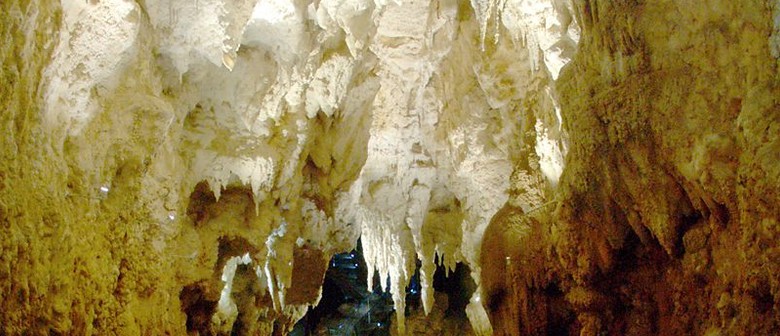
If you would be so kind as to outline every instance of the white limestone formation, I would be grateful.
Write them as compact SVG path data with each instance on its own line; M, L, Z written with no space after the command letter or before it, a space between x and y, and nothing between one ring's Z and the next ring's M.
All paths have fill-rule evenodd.
M94 206L99 202L117 205L84 220L100 222L118 215L146 224L136 234L139 246L154 246L145 262L168 260L152 268L164 292L206 279L220 258L231 257L220 276L224 285L219 301L219 330L229 330L241 308L231 301L232 276L238 263L255 265L262 288L267 288L275 310L295 309L298 319L306 304L285 308L294 272L293 251L304 247L320 249L326 256L350 249L362 236L371 287L374 272L380 273L382 287L393 293L399 330L404 331L404 291L420 259L425 312L433 307L432 281L436 260L451 270L460 262L470 265L475 281L479 281L479 250L488 221L506 201L513 171L542 172L547 180L528 189L554 188L562 171L567 142L554 92L554 80L576 50L579 29L568 0L462 1L278 0L149 0L141 2L63 0L42 9L62 7L60 34L48 42L54 50L43 68L40 130L59 153L42 161L54 174L71 175L70 185L81 192L73 208ZM468 306L476 330L491 330L481 305ZM222 241L235 236L250 242L232 255L222 255ZM182 311L171 293L163 304L173 311ZM528 154L537 157L532 165L522 164ZM141 313L127 310L131 320Z

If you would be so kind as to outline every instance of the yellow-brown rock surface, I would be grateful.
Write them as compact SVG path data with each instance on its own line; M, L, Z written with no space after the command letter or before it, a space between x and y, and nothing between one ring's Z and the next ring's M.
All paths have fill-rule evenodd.
M776 241L779 211L780 114L777 85L777 59L767 38L773 33L773 5L763 2L709 1L695 4L676 1L595 1L575 1L583 29L578 52L557 83L563 117L572 144L551 209L527 214L508 206L493 218L483 245L483 284L495 329L506 335L550 334L610 335L770 335L780 331L779 267ZM506 258L506 265L485 266Z

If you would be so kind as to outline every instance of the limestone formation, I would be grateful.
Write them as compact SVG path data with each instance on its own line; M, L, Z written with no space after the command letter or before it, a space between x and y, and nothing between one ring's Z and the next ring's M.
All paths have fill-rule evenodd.
M0 11L0 335L124 335L286 335L325 294L322 287L332 255L362 246L369 291L376 287L389 292L395 309L394 334L556 335L767 335L780 333L780 5L774 0L407 0L86 0L3 0ZM456 271L464 285L446 294L434 286L436 271ZM407 289L418 271L421 303L408 306Z

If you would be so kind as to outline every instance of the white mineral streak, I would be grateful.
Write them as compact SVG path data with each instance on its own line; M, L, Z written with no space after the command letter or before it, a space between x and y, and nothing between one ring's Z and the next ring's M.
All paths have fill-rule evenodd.
M573 56L580 35L579 28L572 16L572 4L570 0L471 0L471 4L475 12L480 27L480 41L483 51L485 42L489 38L488 33L493 32L493 41L497 44L500 33L499 24L503 25L514 41L527 47L531 62L532 69L537 70L541 66L545 66L550 73L553 80L557 79L560 70ZM542 53L543 63L538 57Z
M466 313L471 323L473 329L476 335L491 335L494 333L488 316L482 305L480 294L474 294L466 308Z
M80 1L62 0L63 23L53 61L47 69L46 77L50 79L45 101L44 125L52 130L65 131L70 135L76 135L102 109L96 97L111 91L116 88L120 76L137 51L136 39L139 33L141 12L134 3L120 0L101 1L96 6Z
M536 153L539 157L539 161L540 169L544 175L550 182L555 187L558 183L559 178L563 171L563 164L564 156L557 142L550 138L547 130L544 126L542 120L537 120L535 125L536 137L536 142L535 149Z
M553 80L557 79L561 69L568 62L574 54L580 33L578 25L573 21L571 0L507 0L505 7L501 14L501 21L511 35L514 41L524 44L528 49L532 69L538 69L543 65L548 70ZM540 52L543 57L543 63L539 58Z
M324 62L316 72L313 80L309 83L309 87L306 93L306 113L309 118L314 118L319 110L329 117L332 117L334 112L340 105L347 92L347 86L351 78L354 66L347 57L335 56Z
M286 289L290 287L293 267L292 263L293 257L293 246L289 242L291 239L288 226L286 222L282 222L281 226L275 230L268 238L266 242L267 254L265 268L265 273L268 287L275 310L279 311L285 309L285 299Z
M498 21L491 23L490 20L496 20L500 18L500 14L506 4L506 0L471 0L470 2L476 16L479 25L480 35L480 44L481 50L485 51L485 42L488 37L487 35L489 30L493 30L496 43L499 33L498 27L494 24Z
M773 32L770 37L769 40L770 51L773 57L780 58L780 0L776 0L770 3L772 8L773 26Z
M238 310L236 305L232 298L232 287L235 274L239 265L248 265L252 263L252 260L248 253L241 256L230 257L223 268L221 279L224 282L224 286L220 294L216 313L212 318L215 324L222 326L228 326L227 330L229 333L230 327L234 322L238 314Z
M315 13L317 24L329 32L341 35L343 32L346 44L352 56L356 57L364 51L368 45L375 29L375 21L376 17L381 11L384 5L382 0L371 1L367 0L322 0L316 10L309 10ZM318 42L323 42L325 38L331 38L331 36L325 35L320 38ZM339 27L341 32L332 28Z
M271 52L277 61L288 66L298 62L298 57L308 55L301 55L299 51L308 47L309 32L305 28L307 11L297 7L295 3L284 0L264 0L257 2L243 36L242 45L246 47L262 48Z
M189 1L185 0L167 0L163 1L151 1L146 4L148 19L159 35L160 40L159 45L161 53L168 57L173 64L179 75L186 73L192 66L205 60L216 66L225 66L229 69L233 68L235 61L235 53L240 43L241 37L247 22L250 18L252 9L257 0L226 1L208 0Z

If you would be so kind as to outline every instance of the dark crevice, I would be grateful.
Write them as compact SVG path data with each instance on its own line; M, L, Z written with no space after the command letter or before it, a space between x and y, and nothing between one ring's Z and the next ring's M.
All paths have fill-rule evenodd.
M729 223L730 219L730 213L728 209L724 204L718 203L716 202L713 209L710 209L713 216L714 215L720 224L726 225Z
M114 292L114 297L121 298L127 295L127 290L125 281L126 275L129 270L129 264L127 258L122 258L119 265L119 273L116 284Z
M220 275L226 262L232 257L241 256L247 253L251 255L257 252L257 248L255 247L244 238L235 236L223 236L218 239L219 244L218 247L218 260L215 266L215 272Z
M212 204L216 203L216 198L210 188L208 183L204 181L200 181L196 186L190 196L190 198L186 213L190 218L195 226L199 226L208 221L208 206Z
M236 204L244 206L244 213L242 218L245 222L251 216L255 216L254 197L253 193L250 187L239 185L231 185L221 190L221 198L217 200L207 181L201 181L195 187L190 195L186 213L195 227L200 227L206 225L213 216L218 216L224 213L225 208L223 204Z
M310 308L307 314L296 325L290 335L299 336L316 334L339 335L389 335L393 313L393 304L390 294L381 292L379 284L379 278L375 275L373 292L367 291L367 268L363 260L361 244L358 240L358 246L350 252L334 255L331 259L324 277L321 300L316 307Z
M547 309L548 319L546 334L549 335L570 335L571 327L577 318L571 306L566 300L563 292L557 283L550 283L542 290L547 301Z
M762 277L757 282L748 292L748 293L752 298L754 300L756 309L759 314L765 314L771 311L774 306L775 301L773 296L771 292L771 287L767 279Z
M498 288L488 293L488 297L486 302L486 306L488 310L494 312L499 310L504 303L507 298L506 290L502 288Z
M457 263L454 271L448 273L443 265L438 266L434 274L433 285L435 291L443 293L448 296L448 307L445 316L465 317L465 309L468 304L470 299L476 288L476 285L470 275L471 271L469 267L462 263Z
M233 327L231 331L231 336L236 336L245 335L244 331L245 329L244 324L242 320L245 318L244 314L240 312L236 320L233 325Z
M678 232L676 236L675 247L675 257L682 257L685 253L685 247L683 241L684 236L687 231L693 227L699 222L702 217L701 213L695 210L693 213L685 215L685 214L680 217L680 224L678 228Z
M196 333L200 335L214 335L210 327L211 322L211 318L215 311L218 300L217 298L209 298L205 289L206 284L202 282L198 282L184 287L181 291L179 296L182 310L187 315L186 324L187 333Z
M614 278L615 274L626 273L637 267L636 251L643 246L652 246L658 249L663 250L658 240L654 238L649 240L646 244L644 244L634 230L627 230L620 249L613 252L614 260L614 265L607 273L599 273L594 280L595 283L608 284L607 287L611 286L610 279Z

